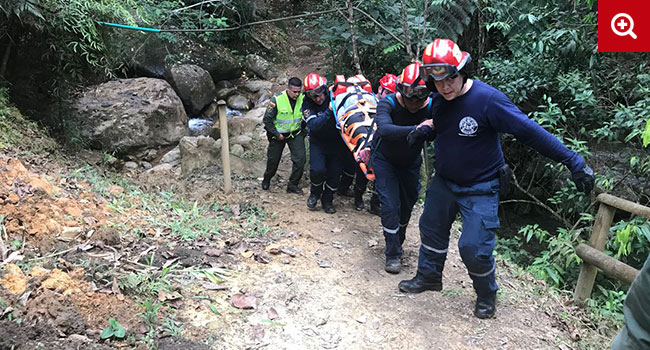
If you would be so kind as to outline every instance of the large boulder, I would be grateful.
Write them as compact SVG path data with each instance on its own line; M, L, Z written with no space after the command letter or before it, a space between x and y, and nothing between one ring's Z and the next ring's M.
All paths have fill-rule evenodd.
M248 98L246 96L238 94L234 94L227 98L227 106L232 109L237 110L248 110L250 109L252 105Z
M278 77L280 75L274 65L269 62L265 59L258 55L252 54L246 55L246 65L248 69L254 73L259 77L267 80Z
M231 50L220 45L199 43L188 37L172 42L160 37L151 36L142 43L138 42L133 43L131 49L132 53L132 67L137 75L149 77L163 78L164 74L170 67L170 63L179 64L193 64L199 66L208 71L214 81L227 80L240 78L242 74L242 59L232 54Z
M165 80L150 78L138 78L116 80L87 88L80 97L73 104L73 116L77 121L81 135L87 139L93 147L121 154L127 153L132 154L145 149L150 149L175 144L184 136L189 135L188 120L181 100L170 85Z
M213 81L209 73L202 68L196 65L174 65L168 72L168 80L172 85L183 103L188 114L194 116L198 115L206 106L212 102L216 95L216 89Z

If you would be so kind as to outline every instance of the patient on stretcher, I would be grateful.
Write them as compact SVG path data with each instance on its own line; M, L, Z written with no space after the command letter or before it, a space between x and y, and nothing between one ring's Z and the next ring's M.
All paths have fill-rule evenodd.
M370 155L370 146L375 127L373 120L376 111L377 99L372 90L370 84L363 75L357 75L349 78L345 81L343 76L337 76L336 82L333 93L334 97L333 109L337 118L337 126L341 131L348 146L357 160L367 165Z

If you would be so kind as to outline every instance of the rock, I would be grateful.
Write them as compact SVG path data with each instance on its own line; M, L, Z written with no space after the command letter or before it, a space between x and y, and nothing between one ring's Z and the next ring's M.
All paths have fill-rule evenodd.
M236 174L246 175L250 175L258 177L264 173L265 167L265 162L256 162L247 160L231 154L230 159L231 171Z
M236 138L237 136L253 132L258 124L262 124L262 120L260 119L245 117L236 117L228 119L228 134L230 139ZM218 121L213 124L210 134L214 138L220 138L220 127Z
M177 143L184 136L189 134L188 122L186 114L181 101L172 88L166 81L159 79L143 78L116 80L87 88L79 99L73 102L72 111L72 116L76 119L81 135L88 140L92 147L120 154L133 154L146 149L152 149ZM101 107L106 102L112 103L107 107Z
M174 163L180 161L181 156L180 154L180 150L179 146L177 146L171 150L167 153L161 158L160 163Z
M265 59L260 56L253 54L247 55L245 60L247 68L261 78L267 80L278 77L279 73L273 65Z
M257 106L264 105L273 97L273 93L271 91L267 90L260 90L253 95L253 100L257 100L256 104Z
M245 135L240 135L231 140L231 142L236 145L240 145L245 146L249 145L252 141L252 137Z
M227 88L233 88L234 86L235 85L231 82L227 80L220 80L215 83L216 88L218 89Z
M244 84L243 88L247 91L253 93L255 93L261 90L271 90L273 85L273 83L269 81L261 80L249 80Z
M237 91L237 88L235 87L231 87L229 88L221 88L216 91L216 99L219 100L224 100Z
M259 107L261 108L257 108L251 109L252 110L246 112L243 117L244 118L252 119L257 121L257 123L261 125L263 121L263 116L267 108L263 107Z
M176 164L180 163L180 159L179 158L178 163L175 164L171 163L166 163L160 164L156 166L151 168L152 169L147 170L147 173L155 173L162 172L171 171Z
M198 115L206 106L212 102L216 95L216 89L210 74L204 69L196 65L188 64L182 65L174 65L167 74L169 81L183 102L187 113L193 116Z
M124 168L127 169L131 170L139 168L137 163L132 161L129 161L124 163Z
M186 137L182 138L179 144L179 147L181 155L181 170L184 176L190 175L194 169L210 166L220 166L221 162L220 143L212 138L204 136L200 136L196 137Z
M151 169L152 167L151 163L145 161L141 161L140 164L139 164L142 169L147 170Z
M137 158L139 158L146 161L150 161L156 158L157 154L157 150L153 149L148 149L150 150L144 150L146 151L140 153Z
M234 144L230 149L230 153L233 155L240 157L245 151L242 145L238 144Z
M312 54L312 50L311 47L305 45L301 45L303 46L300 46L295 49L295 53L297 56L304 57L309 56Z
M239 110L249 110L252 106L248 98L238 94L229 97L227 100L228 107Z

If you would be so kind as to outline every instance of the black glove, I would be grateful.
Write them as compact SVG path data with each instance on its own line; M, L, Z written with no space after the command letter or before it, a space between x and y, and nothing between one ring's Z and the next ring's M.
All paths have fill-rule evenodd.
M575 184L577 189L585 193L585 194L589 194L592 190L594 186L595 181L594 174L593 170L586 164L581 170L576 171L572 173L572 179Z
M414 147L413 146L423 142L428 139L432 136L434 132L432 128L426 125L417 127L407 135L407 141L410 147Z

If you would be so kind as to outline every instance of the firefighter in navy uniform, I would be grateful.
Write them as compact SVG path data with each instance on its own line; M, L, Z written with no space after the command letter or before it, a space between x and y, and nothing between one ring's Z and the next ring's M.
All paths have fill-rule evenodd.
M292 169L287 188L288 193L304 194L299 184L303 174L306 157L304 138L305 134L301 110L304 96L300 93L302 83L298 77L291 77L288 82L288 88L283 92L273 97L270 102L263 117L263 122L269 142L266 168L261 185L263 190L268 190L270 186L270 180L276 173L285 145L289 145L292 163Z
M311 73L305 77L303 87L306 97L302 107L302 115L308 129L310 153L310 194L307 201L307 207L311 210L315 210L319 199L323 209L327 214L334 214L336 210L333 204L333 199L338 187L342 170L341 155L350 153L345 144L336 125L336 121L330 106L330 98L326 79L315 73Z
M419 143L413 147L407 142L407 137L413 130L431 127L431 103L430 92L419 76L420 63L414 63L405 67L397 83L397 93L389 95L378 103L376 116L377 136L373 142L376 149L372 163L375 175L375 184L381 204L381 221L386 244L385 251L385 270L390 273L399 273L401 266L402 246L413 207L417 199L420 186L419 177L422 160L421 153L423 144Z
M435 137L435 175L430 181L419 223L421 237L417 273L413 279L399 282L399 290L409 293L417 293L427 290L442 290L442 273L447 255L451 225L459 212L462 218L462 231L458 243L459 253L467 269L477 295L474 314L478 318L489 318L494 315L497 289L493 251L496 240L495 230L499 227L498 208L500 188L506 193L510 174L504 160L499 137L500 132L512 134L519 141L530 146L541 154L567 166L578 189L588 193L593 189L594 180L593 171L589 168L581 156L570 150L557 139L520 111L502 92L487 84L477 80L469 79L465 68L470 59L470 55L449 39L437 39L425 48L420 75L431 89L438 92L434 96L433 128L427 137ZM409 136L409 140L419 139L415 132Z

